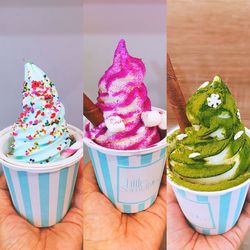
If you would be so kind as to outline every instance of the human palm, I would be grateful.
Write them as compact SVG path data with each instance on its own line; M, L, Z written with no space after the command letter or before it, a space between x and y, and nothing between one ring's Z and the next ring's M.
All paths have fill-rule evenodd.
M103 249L113 250L114 249L126 249L137 250L135 249L154 250L159 249L166 225L166 185L162 183L159 194L154 204L150 208L145 211L134 214L123 214L115 208L106 196L101 193L98 187L91 162L84 167L84 185L83 189L84 197L83 211L84 215L84 249L88 250Z
M200 249L205 250L209 249L224 250L224 249L231 250L239 249L239 248L250 228L250 192L248 192L248 196L244 207L241 215L235 227L229 231L221 235L207 236L200 234L190 227L183 214L178 204L172 189L169 184L167 187L167 228L168 232L167 245L167 249L170 250Z
M18 249L46 250L69 249L75 250L82 248L82 217L83 219L82 212L82 163L79 168L79 172L74 195L71 208L67 214L60 223L48 228L37 228L33 226L20 216L16 212L12 205L9 192L6 183L4 176L0 176L0 249L14 250Z

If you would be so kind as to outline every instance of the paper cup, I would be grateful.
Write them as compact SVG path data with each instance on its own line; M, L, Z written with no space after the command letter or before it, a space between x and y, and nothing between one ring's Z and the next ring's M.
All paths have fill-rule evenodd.
M230 230L237 222L239 217L249 188L250 180L247 181L235 187L225 190L221 191L209 192L194 191L180 186L176 184L168 178L168 182L170 183L173 188L175 194L179 204L186 218L190 223L194 229L200 233L207 235L215 235L222 234Z
M18 213L25 218L32 224L38 227L49 227L59 222L66 214L70 206L73 194L80 160L83 154L83 148L79 149L75 154L68 158L53 163L39 164L22 163L5 156L8 151L8 147L11 127L8 127L0 132L0 159L14 206ZM70 134L74 134L78 138L82 138L82 132L72 125L68 125Z
M239 218L250 184L250 180L232 188L220 191L213 191L209 192L192 190L178 185L172 181L168 172L168 181L171 185L173 189L177 199L182 211L186 218L195 230L200 233L207 235L215 235L222 234L228 231L235 225Z
M84 137L84 142L88 148L89 153L94 169L97 181L100 189L121 212L126 213L134 213L145 210L153 204L158 194L160 184L166 159L166 137L154 146L143 150L116 150L103 147Z

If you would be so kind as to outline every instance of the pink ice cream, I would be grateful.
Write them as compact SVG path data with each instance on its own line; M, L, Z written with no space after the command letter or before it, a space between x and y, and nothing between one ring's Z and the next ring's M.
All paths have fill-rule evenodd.
M94 128L91 124L86 124L86 136L90 138L100 145L109 148L121 150L126 149L141 149L149 147L160 141L160 137L158 131L158 126L160 122L159 115L152 113L157 116L154 121L149 121L148 123L148 116L152 117L151 106L150 98L147 95L147 89L143 82L145 73L145 66L141 59L131 57L128 53L124 40L120 40L120 41L115 52L113 63L101 78L98 85L99 91L96 105L103 111L104 117L104 122L97 127ZM155 122L158 118L158 123L156 126Z

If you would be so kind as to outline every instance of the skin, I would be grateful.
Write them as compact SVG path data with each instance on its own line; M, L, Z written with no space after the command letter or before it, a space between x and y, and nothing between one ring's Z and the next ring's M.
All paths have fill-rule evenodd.
M205 236L198 233L191 228L187 222L178 204L172 189L169 184L167 187L167 203L168 201L167 210L167 238L168 236L167 245L167 249L170 250L200 249L205 250L223 250L225 249L230 250L234 250L239 249L245 237L250 229L250 189L248 193L247 199L245 204L241 215L235 227L229 231L221 235L209 236Z
M84 168L84 179L83 196L84 202L83 206L84 216L84 249L87 250L105 249L112 250L122 249L145 250L159 250L165 229L166 225L166 184L162 182L158 196L154 204L150 208L145 211L134 214L124 214L115 208L105 195L102 194L99 190L91 163L88 163Z
M78 249L82 249L82 227L83 229L82 221L83 219L82 210L83 184L82 186L83 176L83 167L80 163L77 182L71 207L69 211L60 223L49 228L40 229L33 226L20 216L16 212L12 204L4 176L0 176L0 243L0 249L7 250L14 250L18 249L23 250L48 250L71 249L73 250Z

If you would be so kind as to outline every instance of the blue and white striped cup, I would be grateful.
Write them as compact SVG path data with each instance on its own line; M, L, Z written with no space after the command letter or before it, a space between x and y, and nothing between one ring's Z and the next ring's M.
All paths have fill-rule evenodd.
M80 160L83 154L83 150L79 149L73 156L54 163L38 164L32 164L21 163L5 156L8 151L8 142L10 135L11 126L0 132L0 159L14 207L19 214L25 218L32 224L38 227L48 227L60 222L67 212L70 206L74 190ZM79 138L82 136L82 132L78 129L68 124L70 133Z
M95 143L91 140L85 137L83 142L87 145L89 153L95 173L98 184L100 189L121 212L128 213L135 213L146 209L152 205L157 197L166 159L166 138L162 140L156 145L153 147L141 150L116 150L105 148Z
M173 189L179 204L186 218L197 232L207 235L215 235L222 234L228 231L235 225L239 218L250 184L250 179L240 185L223 191L208 192L196 191L180 186L175 183L168 177L168 181L171 185Z
M171 185L173 189L177 199L182 211L186 218L195 230L200 233L207 235L215 235L222 234L226 232L232 228L237 222L239 217L249 188L250 180L247 181L238 186L226 190L211 192L195 191L178 185L172 181L169 175L167 179ZM176 126L167 134L169 135L179 128Z

